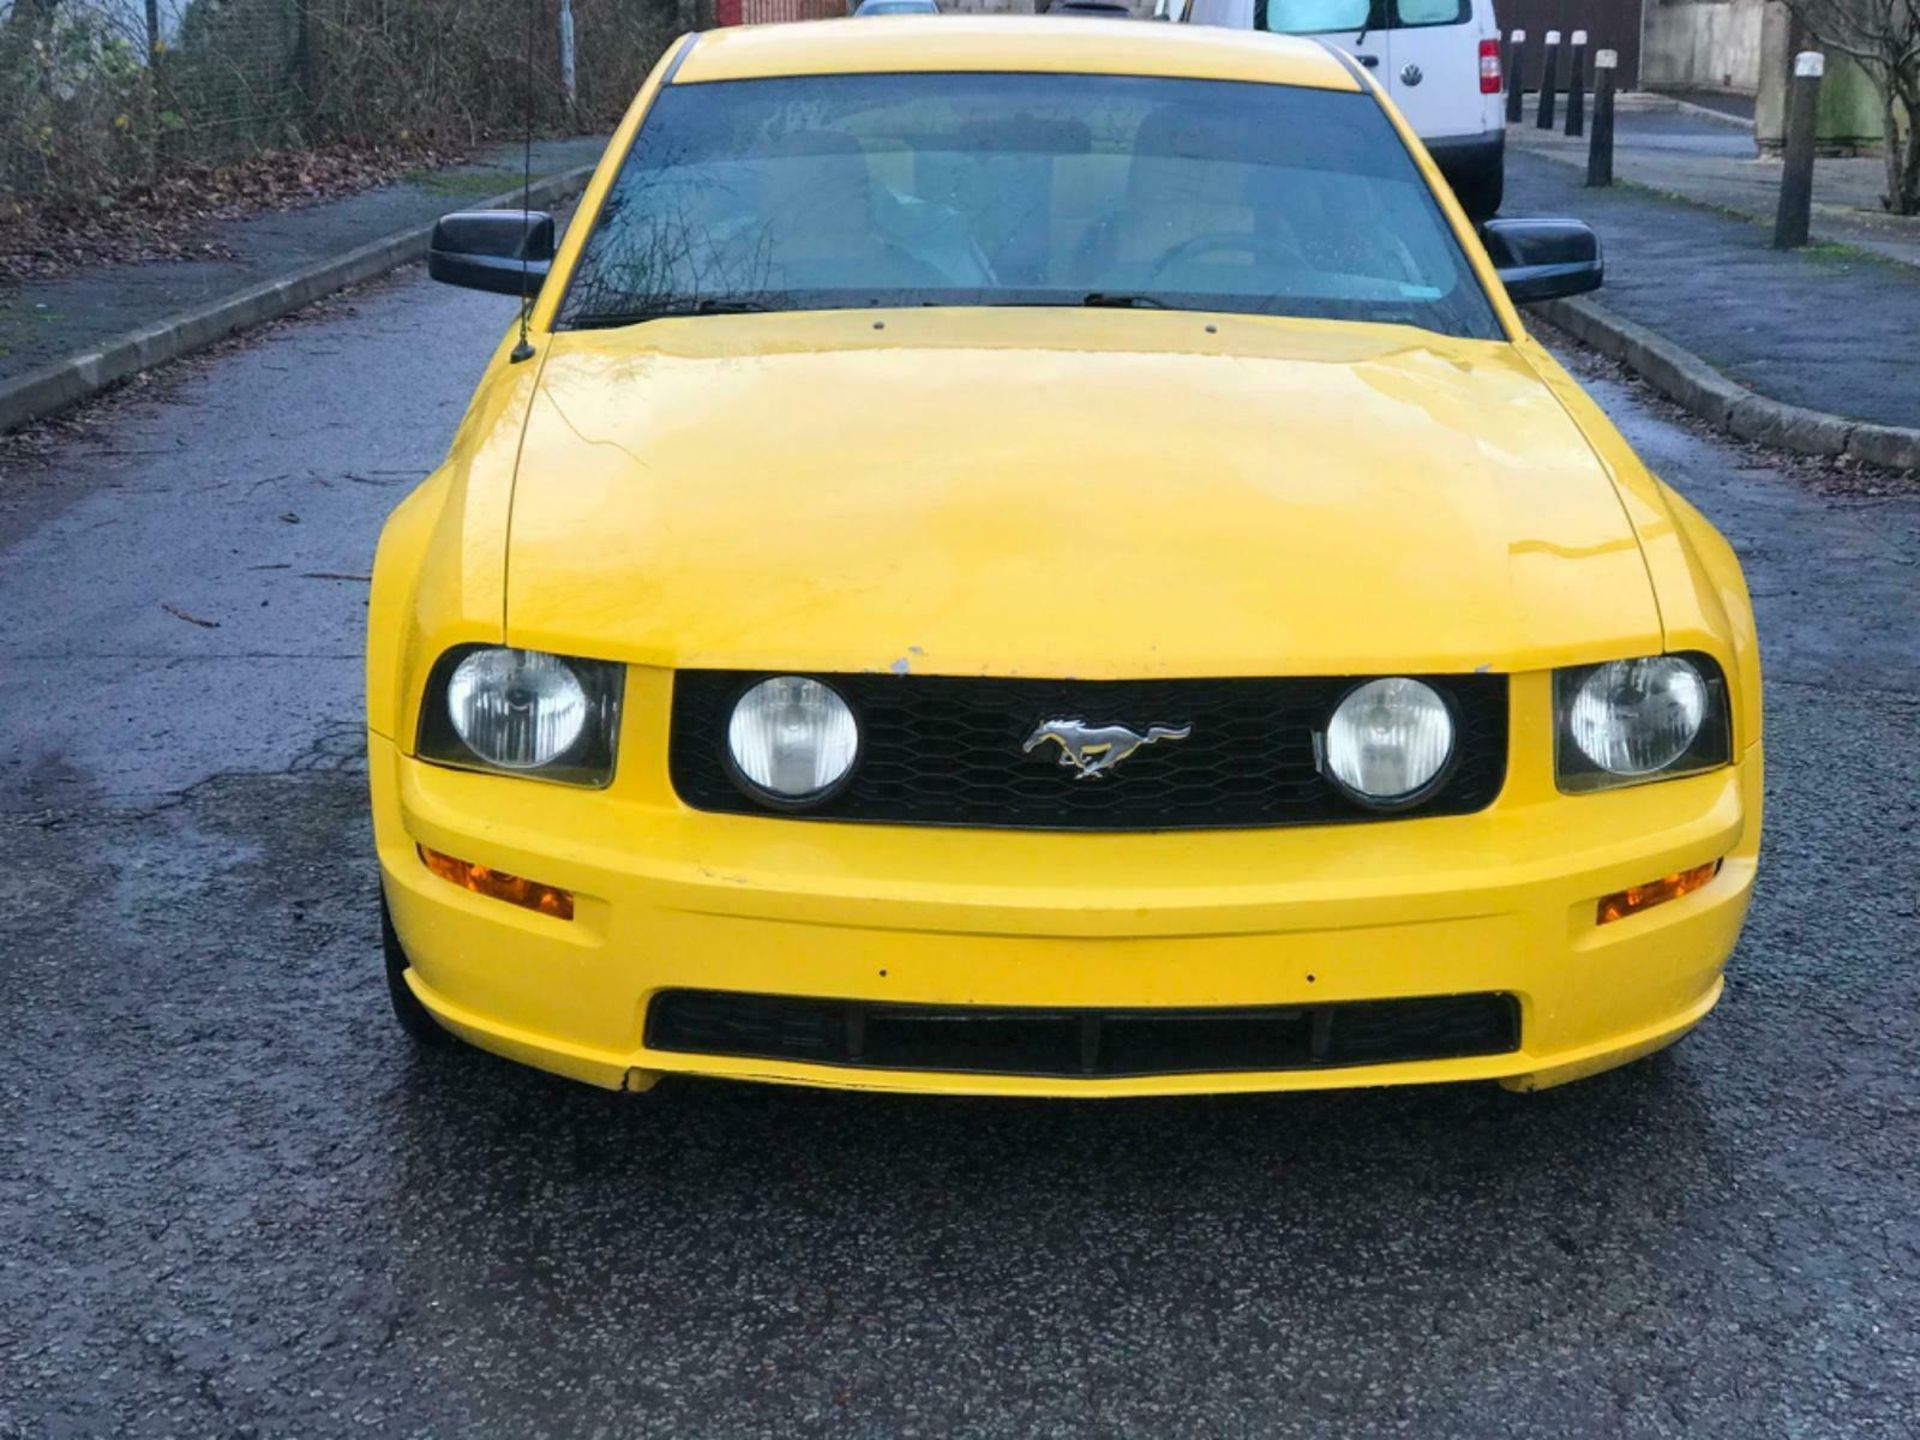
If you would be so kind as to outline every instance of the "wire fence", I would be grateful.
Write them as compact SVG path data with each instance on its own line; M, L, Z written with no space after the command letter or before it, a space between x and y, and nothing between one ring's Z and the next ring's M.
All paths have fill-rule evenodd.
M168 176L270 150L339 142L455 149L520 127L530 91L535 122L542 128L604 128L615 121L666 42L698 19L693 0L0 0L0 224L37 208L106 206L138 194Z

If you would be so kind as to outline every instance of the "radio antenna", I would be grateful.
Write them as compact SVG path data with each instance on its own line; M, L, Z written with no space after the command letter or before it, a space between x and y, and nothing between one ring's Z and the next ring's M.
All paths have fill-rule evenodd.
M524 83L523 106L524 132L523 159L522 238L520 246L521 274L521 296L518 343L510 354L511 363L519 363L532 357L535 353L529 339L532 298L530 263L528 254L531 226L531 154L533 135L534 80L533 75L533 52L537 0L526 0L526 23L523 77Z

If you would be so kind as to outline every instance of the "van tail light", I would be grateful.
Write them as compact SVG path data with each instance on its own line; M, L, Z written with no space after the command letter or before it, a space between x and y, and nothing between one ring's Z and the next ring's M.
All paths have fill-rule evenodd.
M1484 95L1500 94L1502 89L1502 73L1499 43L1497 39L1481 39L1478 46L1480 92Z

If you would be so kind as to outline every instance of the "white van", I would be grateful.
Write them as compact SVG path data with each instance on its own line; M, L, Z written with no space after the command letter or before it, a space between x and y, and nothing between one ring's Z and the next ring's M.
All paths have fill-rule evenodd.
M1492 216L1501 205L1504 171L1504 123L1499 36L1491 0L1160 0L1159 15L1192 23L1319 37L1349 52L1381 82L1449 180L1464 207L1475 220Z

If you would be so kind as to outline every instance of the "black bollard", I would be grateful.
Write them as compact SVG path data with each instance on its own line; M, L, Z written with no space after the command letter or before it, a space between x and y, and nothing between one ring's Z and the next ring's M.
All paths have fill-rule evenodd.
M1804 51L1796 54L1785 158L1773 243L1775 249L1790 249L1805 245L1809 238L1813 171L1818 118L1818 99L1824 67L1824 56L1818 51Z
M1570 69L1566 98L1565 134L1571 138L1584 135L1585 110L1585 83L1587 34L1586 30L1574 30L1571 37L1570 56Z
M1548 30L1545 36L1542 75L1536 120L1537 128L1551 131L1555 126L1556 98L1560 51L1560 31Z
M1502 70L1507 88L1506 119L1509 124L1516 124L1521 121L1524 90L1524 68L1526 56L1526 30L1517 29L1512 32L1509 54Z
M1617 52L1609 49L1600 49L1595 56L1594 120L1590 141L1586 184L1590 187L1609 187L1613 181L1614 93Z

